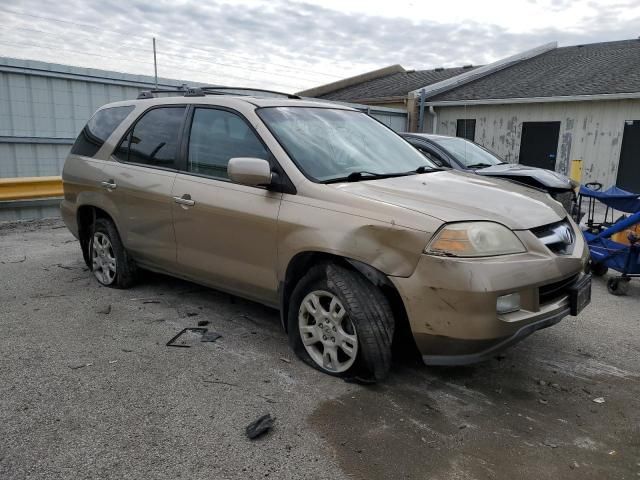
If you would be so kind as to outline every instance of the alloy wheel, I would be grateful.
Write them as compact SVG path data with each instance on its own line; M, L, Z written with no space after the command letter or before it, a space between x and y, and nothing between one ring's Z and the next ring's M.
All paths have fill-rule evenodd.
M92 269L95 276L100 283L104 285L110 285L115 281L117 270L117 265L115 256L111 242L107 235L101 232L95 232L92 241Z
M349 317L346 310L337 296L327 291L317 290L305 296L301 303L298 316L298 322L301 340L307 352L313 361L325 370L334 373L341 373L346 371L354 364L358 351L358 339L355 327Z

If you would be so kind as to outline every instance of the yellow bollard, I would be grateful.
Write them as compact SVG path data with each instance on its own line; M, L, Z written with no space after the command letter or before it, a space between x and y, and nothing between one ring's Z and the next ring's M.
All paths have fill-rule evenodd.
M578 159L571 161L570 176L571 179L579 183L581 183L583 163L583 160L579 159Z

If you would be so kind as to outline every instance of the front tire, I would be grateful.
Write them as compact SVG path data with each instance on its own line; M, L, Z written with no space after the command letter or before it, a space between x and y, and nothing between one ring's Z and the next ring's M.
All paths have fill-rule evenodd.
M607 284L607 288L610 294L617 296L622 296L627 294L629 286L629 278L616 277L608 278Z
M115 225L111 220L104 218L97 218L95 223L88 247L89 251L90 268L98 282L104 286L123 289L130 287L134 282L135 267L123 245Z
M395 327L393 315L389 304L382 291L357 272L334 264L325 264L312 268L301 280L293 291L289 307L288 320L289 342L295 353L306 363L327 374L344 377L354 377L369 382L380 381L387 375L391 364L391 346Z
M608 267L604 264L595 262L591 262L590 269L594 276L600 277L605 275L608 271Z

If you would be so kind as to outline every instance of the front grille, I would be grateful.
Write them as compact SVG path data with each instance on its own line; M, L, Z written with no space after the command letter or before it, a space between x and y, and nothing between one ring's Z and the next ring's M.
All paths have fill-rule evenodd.
M568 294L568 288L578 279L579 273L566 279L539 287L539 303L542 305L562 297Z
M571 224L566 220L562 220L562 221L532 229L531 232L554 253L558 255L564 255L572 253L575 242L575 233Z

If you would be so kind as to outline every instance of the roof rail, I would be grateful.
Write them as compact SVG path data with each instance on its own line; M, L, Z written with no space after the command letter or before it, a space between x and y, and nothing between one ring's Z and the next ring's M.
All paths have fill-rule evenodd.
M186 97L202 96L209 95L235 95L251 96L253 92L274 94L284 96L290 99L300 99L300 96L277 91L253 88L222 86L211 85L194 87L187 87L184 83L181 87L162 89L151 89L140 92L137 99L143 99L156 98L155 94L160 93L179 93Z
M212 85L208 86L202 86L198 87L207 93L210 91L218 91L225 92L223 91L243 92L241 91L247 92L240 95L247 95L251 96L251 92L267 93L276 95L280 95L290 99L301 99L301 97L297 95L283 92L265 89L255 88L240 87L226 86L215 86Z

